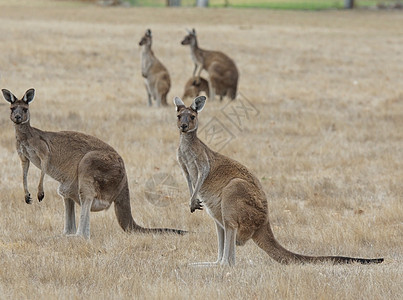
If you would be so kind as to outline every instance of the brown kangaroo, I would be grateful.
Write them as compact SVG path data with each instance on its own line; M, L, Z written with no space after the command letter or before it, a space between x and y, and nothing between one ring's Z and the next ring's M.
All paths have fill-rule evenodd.
M44 197L43 180L46 173L61 184L58 189L59 195L63 197L65 205L65 217L64 234L74 234L90 239L90 222L89 215L90 211L99 211L108 209L113 201L118 222L124 231L147 232L153 233L170 232L184 234L181 230L162 228L150 229L139 226L132 217L128 184L124 163L122 158L112 147L95 137L72 131L50 132L40 130L30 126L29 104L34 100L35 89L29 89L20 101L8 90L3 88L2 92L6 101L10 103L11 113L10 118L14 124L16 136L16 148L22 164L23 174L23 184L25 195L25 201L29 205L32 201L27 184L27 177L30 161L41 170L37 197L40 202ZM81 211L79 225L76 231L75 212L74 207L76 203L81 206Z
M191 57L195 65L193 76L197 76L197 83L200 77L200 74L203 69L207 71L209 76L209 99L214 100L216 94L220 95L221 101L224 96L229 96L232 100L236 97L238 81L238 71L233 60L223 53L218 51L210 51L199 48L198 45L195 29L188 32L188 35L185 36L181 43L183 45L190 45L191 53Z
M142 76L144 77L148 98L148 105L151 106L152 104L152 99L157 100L157 106L161 106L161 104L165 106L168 104L166 98L171 86L170 77L168 71L165 66L161 63L155 55L151 48L152 44L152 39L151 30L147 29L139 44L142 48L141 56L142 68Z
M190 211L192 212L205 206L207 212L215 221L218 239L218 258L216 262L210 263L199 263L195 265L235 265L235 245L243 245L251 238L255 243L275 260L283 264L315 262L348 263L357 262L364 264L375 263L381 263L384 258L371 259L334 256L307 256L294 253L287 250L278 243L273 234L269 221L267 199L259 180L242 165L236 161L211 150L197 137L198 121L198 114L205 105L206 97L200 96L195 99L190 107L186 107L182 100L176 96L174 100L177 111L177 123L180 133L180 140L177 157L187 182L190 193Z
M201 92L205 92L208 98L209 94L209 89L208 82L205 78L200 77L198 81L196 77L191 77L186 83L184 90L183 99L188 98L192 98L192 99L200 95Z

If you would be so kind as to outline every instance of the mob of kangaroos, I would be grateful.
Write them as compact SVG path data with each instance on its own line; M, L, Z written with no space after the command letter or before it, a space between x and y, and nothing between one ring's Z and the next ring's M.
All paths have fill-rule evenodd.
M381 263L384 258L371 259L334 256L307 256L294 253L287 250L278 243L273 234L268 217L268 206L266 196L258 179L245 167L236 161L211 150L197 137L198 121L198 114L205 105L206 97L200 96L193 101L190 107L186 107L181 98L175 97L174 102L177 112L177 125L180 132L180 140L177 157L187 182L190 194L190 211L192 212L205 206L208 214L214 219L218 238L218 258L216 262L197 263L194 265L235 265L235 245L244 245L250 238L262 249L278 262L286 264L291 263L320 262L345 263L358 262L363 264L376 263Z
M141 66L142 76L144 77L148 98L148 105L151 106L152 104L152 99L156 100L158 106L166 106L167 102L166 98L171 86L170 77L168 71L165 66L161 63L155 55L151 48L152 44L152 39L151 30L147 29L139 44L142 48L141 57Z
M238 79L238 71L234 61L225 54L221 52L204 50L198 47L198 44L195 29L188 31L188 35L185 36L181 43L183 45L190 45L191 53L191 57L195 65L192 77L197 76L196 83L198 82L201 72L203 69L207 71L209 76L208 80L209 84L209 99L214 100L215 96L219 94L221 101L224 96L229 96L232 100L236 98Z
M9 90L3 89L2 93L6 101L10 103L11 113L10 118L14 124L16 136L16 148L22 164L23 174L23 184L25 195L25 201L29 205L32 201L27 184L27 173L31 162L41 170L37 197L40 202L44 197L43 180L46 173L60 183L58 193L63 197L65 205L65 217L64 234L82 236L90 239L90 211L99 211L108 209L113 202L118 223L124 231L151 232L159 233L168 232L183 234L183 230L160 228L150 229L139 226L132 217L128 184L124 163L119 154L109 145L95 137L72 131L50 132L40 130L30 126L30 119L29 104L34 100L35 89L28 89L22 99L18 100ZM78 228L76 231L75 212L74 208L76 203L82 206Z

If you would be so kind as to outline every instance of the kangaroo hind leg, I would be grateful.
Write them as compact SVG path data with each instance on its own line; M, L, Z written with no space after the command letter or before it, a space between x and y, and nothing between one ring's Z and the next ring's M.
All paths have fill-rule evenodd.
M89 239L90 235L90 211L102 211L100 210L108 209L116 197L116 193L119 193L119 184L125 176L125 171L123 161L119 155L113 151L107 151L93 151L86 154L79 163L78 172L78 190L81 207L81 211L79 224L77 234L86 238Z
M225 241L223 257L220 265L235 265L235 245L243 246L248 240L252 238L256 230L266 219L266 206L260 199L261 195L252 192L254 187L252 184L242 179L235 178L229 182L227 186L223 189L221 202L222 216L225 232Z
M217 234L218 248L218 257L216 262L204 262L192 263L189 265L194 266L202 266L206 267L211 266L215 266L220 265L221 262L223 257L224 249L224 242L225 234L224 229L221 224L216 221L215 220Z
M224 230L224 245L223 256L221 261L220 264L224 266L234 266L235 264L235 252L236 242L237 228L235 227L230 226L226 226Z
M77 229L76 231L75 212L75 202L70 198L65 197L67 198L64 198L65 208L65 223L64 227L63 234L67 235L76 234Z
M80 199L81 209L79 224L77 232L77 236L81 236L86 239L90 239L90 212L94 199L96 196L96 192L94 186L94 181L87 177L79 179L79 195Z
M93 151L86 154L79 163L78 170L78 191L81 208L79 224L76 235L89 239L90 237L90 212L93 205L94 201L98 202L97 199L101 199L101 186L108 181L108 160L107 153L103 153L99 151ZM104 183L99 180L103 179Z

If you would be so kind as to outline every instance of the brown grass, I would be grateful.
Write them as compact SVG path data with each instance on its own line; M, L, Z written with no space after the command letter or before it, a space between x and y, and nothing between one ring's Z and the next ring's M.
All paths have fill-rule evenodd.
M403 14L391 11L272 12L266 10L106 8L68 2L24 1L28 6L15 4L8 0L0 0L0 87L9 89L20 97L30 87L36 88L36 98L31 107L31 125L48 130L75 130L92 134L110 143L124 158L130 183L133 213L136 221L145 226L169 226L194 231L184 237L125 234L118 226L113 210L91 214L91 242L62 236L64 206L56 191L58 183L46 176L44 202L31 205L24 204L21 169L14 145L14 131L5 101L1 106L0 159L1 169L0 234L0 298L17 299L57 298L114 299L152 298L171 299L240 298L253 299L399 299L403 293L403 84ZM215 260L216 240L213 222L204 212L190 213L188 207L188 191L176 160L177 134L173 105L165 109L148 108L140 67L138 41L146 28L152 28L154 36L154 51L170 71L173 86L168 99L180 94L193 69L188 49L179 44L187 26L197 28L201 47L224 51L235 60L240 71L240 90L261 113L247 122L242 132L225 122L236 138L221 152L244 163L260 178L268 196L272 226L280 242L289 249L306 254L326 254L368 257L385 257L385 263L376 266L278 265L251 242L237 249L237 266L233 268L191 268L189 262ZM171 174L179 184L167 206L154 206L147 201L144 193L147 180L158 172ZM208 103L200 118L203 127L213 116L222 119L221 102ZM35 196L40 172L32 165L29 175L30 191Z

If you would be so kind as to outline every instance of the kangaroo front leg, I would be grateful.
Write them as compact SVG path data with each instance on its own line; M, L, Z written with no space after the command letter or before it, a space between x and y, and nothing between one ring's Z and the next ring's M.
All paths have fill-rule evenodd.
M40 178L38 186L38 192L37 197L39 202L41 202L43 200L44 196L43 179L44 180L45 173L44 168L45 168L41 163L41 171Z
M201 63L198 67L197 75L196 76L196 80L195 84L200 84L201 80L200 81L200 77L203 67Z
M38 186L38 192L37 197L39 201L39 202L43 200L44 196L43 181L48 168L49 157L50 155L48 147L46 143L42 142L39 148L38 155L41 161L41 171L40 178Z
M193 77L195 77L196 72L198 67L199 66L195 63L194 69L193 72ZM194 81L194 83L195 83L195 82Z
M190 197L192 197L193 193L193 185L191 181L191 178L186 166L182 161L178 159L179 162L183 173L187 181L188 187L190 193Z
M210 163L206 162L201 164L201 166L198 166L198 178L192 196L190 200L190 209L192 214L196 209L201 210L203 209L201 201L197 198L199 193L200 189L208 175L210 170L209 164Z
M202 205L201 201L197 198L200 190L202 186L210 171L210 167L208 159L206 155L203 156L205 157L199 157L199 163L196 163L198 177L195 185L193 193L190 200L190 208L192 214L196 209L202 210Z
M23 185L25 197L25 201L27 204L31 204L32 203L32 199L29 192L28 187L27 180L27 176L29 168L30 162L25 156L21 155L20 156L23 172Z
M201 64L195 64L195 67L193 72L194 82L193 80L193 85L197 85L196 86L200 84L201 80L200 79L200 75L203 68L203 65Z
M65 208L65 222L63 234L67 235L74 234L75 234L77 230L76 231L75 212L75 204L73 200L69 198L64 198Z

